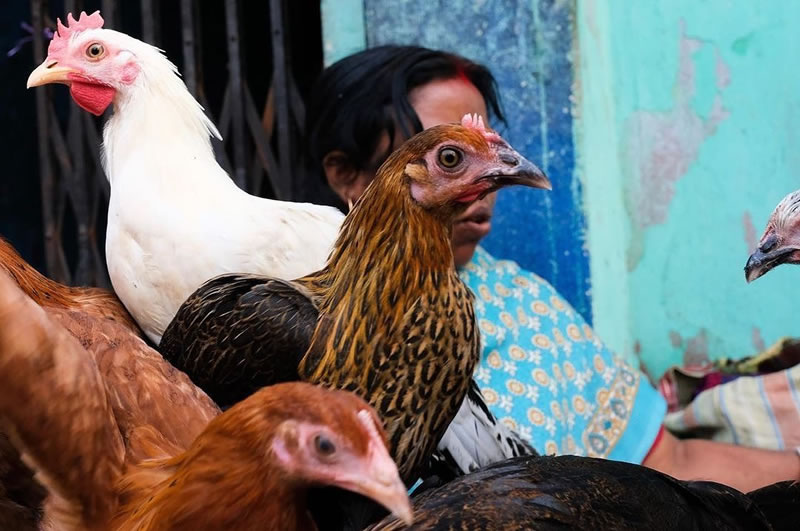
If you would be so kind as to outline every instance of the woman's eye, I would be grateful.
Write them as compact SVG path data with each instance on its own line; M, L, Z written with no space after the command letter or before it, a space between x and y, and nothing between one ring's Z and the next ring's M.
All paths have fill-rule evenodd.
M442 166L446 168L451 169L457 166L461 161L463 157L461 152L453 148L443 148L439 153L439 162Z
M104 48L101 44L97 43L93 43L88 47L86 51L86 55L90 58L95 59L101 57L104 53Z

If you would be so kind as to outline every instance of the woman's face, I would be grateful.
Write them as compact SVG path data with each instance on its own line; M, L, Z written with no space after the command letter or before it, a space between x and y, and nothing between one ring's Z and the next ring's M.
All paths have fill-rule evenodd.
M435 80L412 90L409 94L409 100L425 129L443 123L459 122L465 114L476 113L487 119L486 103L477 88L466 80L458 78ZM456 266L462 266L469 262L479 241L489 233L491 226L490 220L497 194L493 193L471 205L454 223L452 243ZM345 203L354 202L363 192L375 176L375 170L364 170L352 173L346 172L332 173L326 168L329 184ZM385 133L378 146L376 158L387 152L389 140ZM397 149L404 139L398 139L392 149ZM371 166L377 167L377 163Z
M478 113L488 122L488 114L485 101L476 87L464 79L454 78L455 79L436 80L412 90L409 94L409 100L425 129L442 123L459 122L466 113ZM496 198L496 193L491 193L481 200L474 202L454 223L452 241L455 263L460 267L469 262L479 241L489 233L491 226L491 218Z

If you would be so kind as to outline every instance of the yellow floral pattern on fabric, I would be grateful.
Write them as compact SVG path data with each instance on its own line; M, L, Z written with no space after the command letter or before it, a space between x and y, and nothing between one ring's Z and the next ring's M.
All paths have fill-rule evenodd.
M648 416L663 414L665 407L661 398L646 381L642 384L641 374L611 353L594 334L589 326L547 282L513 262L497 260L479 247L470 263L460 271L462 278L476 295L475 309L482 342L482 359L474 375L488 405L495 415L546 454L568 454L608 458L616 448L620 459L636 461L642 458L657 434L660 420L639 423L642 427L625 439L645 439L630 443L620 451L620 440L632 431L630 424L635 403L647 402L639 411Z

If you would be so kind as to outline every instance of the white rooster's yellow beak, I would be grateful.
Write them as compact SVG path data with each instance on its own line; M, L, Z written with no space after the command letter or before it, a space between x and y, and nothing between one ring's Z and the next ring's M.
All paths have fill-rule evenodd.
M69 74L77 72L69 67L61 67L57 66L58 62L47 58L43 63L36 68L30 75L27 81L27 88L35 87L51 83L60 83L69 84Z

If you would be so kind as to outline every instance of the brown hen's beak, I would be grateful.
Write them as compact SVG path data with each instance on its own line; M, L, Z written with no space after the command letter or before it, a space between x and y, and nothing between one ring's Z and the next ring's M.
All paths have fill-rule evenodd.
M63 67L57 66L59 62L49 59L47 59L33 71L28 78L26 87L30 88L52 83L60 83L69 84L69 74L75 73L74 69L67 67Z
M796 263L797 260L794 254L798 249L791 246L782 247L778 245L778 237L774 234L772 234L764 239L757 249L749 257L744 269L747 282L749 283L764 275L772 269L784 263Z
M490 181L491 187L490 192L506 186L519 185L548 190L552 189L551 182L541 169L521 155L509 145L496 147L499 162L495 167L491 168L487 174L481 177L478 181Z
M347 471L338 475L335 482L335 486L355 492L371 499L387 508L391 513L408 525L413 524L413 513L406 487L400 477L395 463L390 456L383 442L379 440L369 442L368 457L349 467Z

